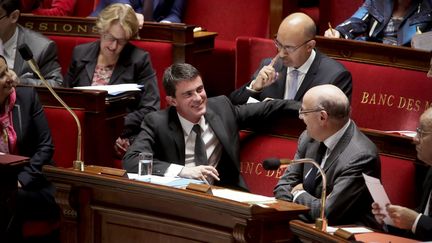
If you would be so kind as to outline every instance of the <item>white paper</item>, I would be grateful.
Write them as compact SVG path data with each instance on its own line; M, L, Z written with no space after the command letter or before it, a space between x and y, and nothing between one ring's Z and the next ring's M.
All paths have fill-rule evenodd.
M363 176L365 180L366 184L367 187L374 201L374 202L378 203L383 213L383 214L387 216L384 218L384 222L389 225L394 225L394 223L390 217L389 217L387 212L385 209L387 204L391 204L387 194L386 193L384 188L379 179L369 176L363 173Z
M227 189L212 189L212 192L214 196L223 198L239 202L253 203L259 205L265 203L271 203L276 201L277 200L273 197L268 197L260 195L243 192Z
M127 83L127 84L107 85L86 86L73 87L76 89L89 90L102 90L107 91L109 95L117 95L125 92L134 91L138 91L142 90L139 88L143 87L143 85L139 85L135 83Z
M249 97L247 101L248 105L250 103L259 103L260 101L252 97Z
M412 47L418 49L426 51L432 51L432 40L431 42L432 36L432 31L431 31L420 34L417 34L412 37L411 44Z
M342 229L353 234L366 233L368 233L373 232L373 231L364 227L341 227L341 229ZM328 226L326 230L327 232L332 234L338 229L339 229L338 227L334 227Z

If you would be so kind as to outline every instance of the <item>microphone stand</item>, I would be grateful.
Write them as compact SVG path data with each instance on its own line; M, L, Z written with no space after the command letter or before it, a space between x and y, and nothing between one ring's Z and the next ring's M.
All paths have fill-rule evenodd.
M322 187L321 200L320 217L316 219L315 223L315 227L320 230L325 232L327 228L327 221L325 217L325 213L326 193L326 186L327 182L326 181L326 177L324 172L320 166L320 165L316 163L313 159L307 158L303 158L305 159L300 159L294 160L289 164L293 164L308 163L312 164L317 168L321 175L322 179Z
M81 130L81 125L79 120L75 113L72 110L57 94L42 75L39 70L36 63L35 64L34 60L29 60L28 63L33 71L36 73L39 78L48 89L50 92L73 117L77 125L78 134L77 135L77 158L73 163L73 167L75 170L84 171L84 161L82 161L81 146L82 139Z

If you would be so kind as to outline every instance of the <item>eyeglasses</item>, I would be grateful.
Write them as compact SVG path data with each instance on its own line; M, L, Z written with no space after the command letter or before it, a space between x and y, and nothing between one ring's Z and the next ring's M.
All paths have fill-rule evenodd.
M107 33L103 33L102 36L102 40L112 43L114 42L118 42L116 43L120 45L124 45L130 40L126 39L118 39L111 35L112 34Z
M6 13L5 16L4 14L1 18L0 16L0 20L8 16Z
M323 111L326 109L322 108L318 108L308 109L303 110L301 107L298 112L300 116L301 115L302 115L310 113Z
M426 134L432 134L432 131L427 131L421 130L423 129L419 127L417 128L416 129L417 135L419 139L424 138L422 137Z
M277 40L277 38L275 38L274 41L276 48L280 51L282 48L285 53L292 53L294 52L301 47L313 39L310 39L297 46L290 46L284 45Z

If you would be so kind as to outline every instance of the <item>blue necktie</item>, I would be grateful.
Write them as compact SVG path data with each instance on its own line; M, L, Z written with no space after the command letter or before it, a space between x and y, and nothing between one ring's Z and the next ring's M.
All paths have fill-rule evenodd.
M203 140L201 136L201 129L199 125L197 124L195 124L192 129L195 133L196 135L194 152L195 162L196 166L203 165L207 165L208 163L207 158L205 145Z
M292 69L294 70L290 71L290 77L291 77L288 85L288 94L287 99L292 100L295 98L297 92L298 84L298 77L299 71L296 69Z
M313 166L306 178L304 179L303 184L303 188L309 193L313 195L315 194L316 180L315 180L318 169L317 167ZM326 152L327 148L323 142L321 142L317 151L316 157L315 160L318 164L321 164L322 160L323 159Z

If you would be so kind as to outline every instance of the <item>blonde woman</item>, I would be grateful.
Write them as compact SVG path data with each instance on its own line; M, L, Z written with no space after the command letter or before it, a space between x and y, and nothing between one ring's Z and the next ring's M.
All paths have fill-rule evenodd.
M72 62L65 78L65 83L66 87L98 85L106 85L130 83L136 83L144 86L136 103L129 107L129 114L125 117L124 128L122 133L116 143L116 149L120 156L124 153L133 138L139 131L141 122L145 115L152 111L158 110L160 106L160 99L155 72L152 67L149 53L129 43L130 39L135 36L138 31L138 21L133 10L129 5L123 4L111 4L101 12L97 19L96 25L100 33L100 40L76 46L73 52Z

